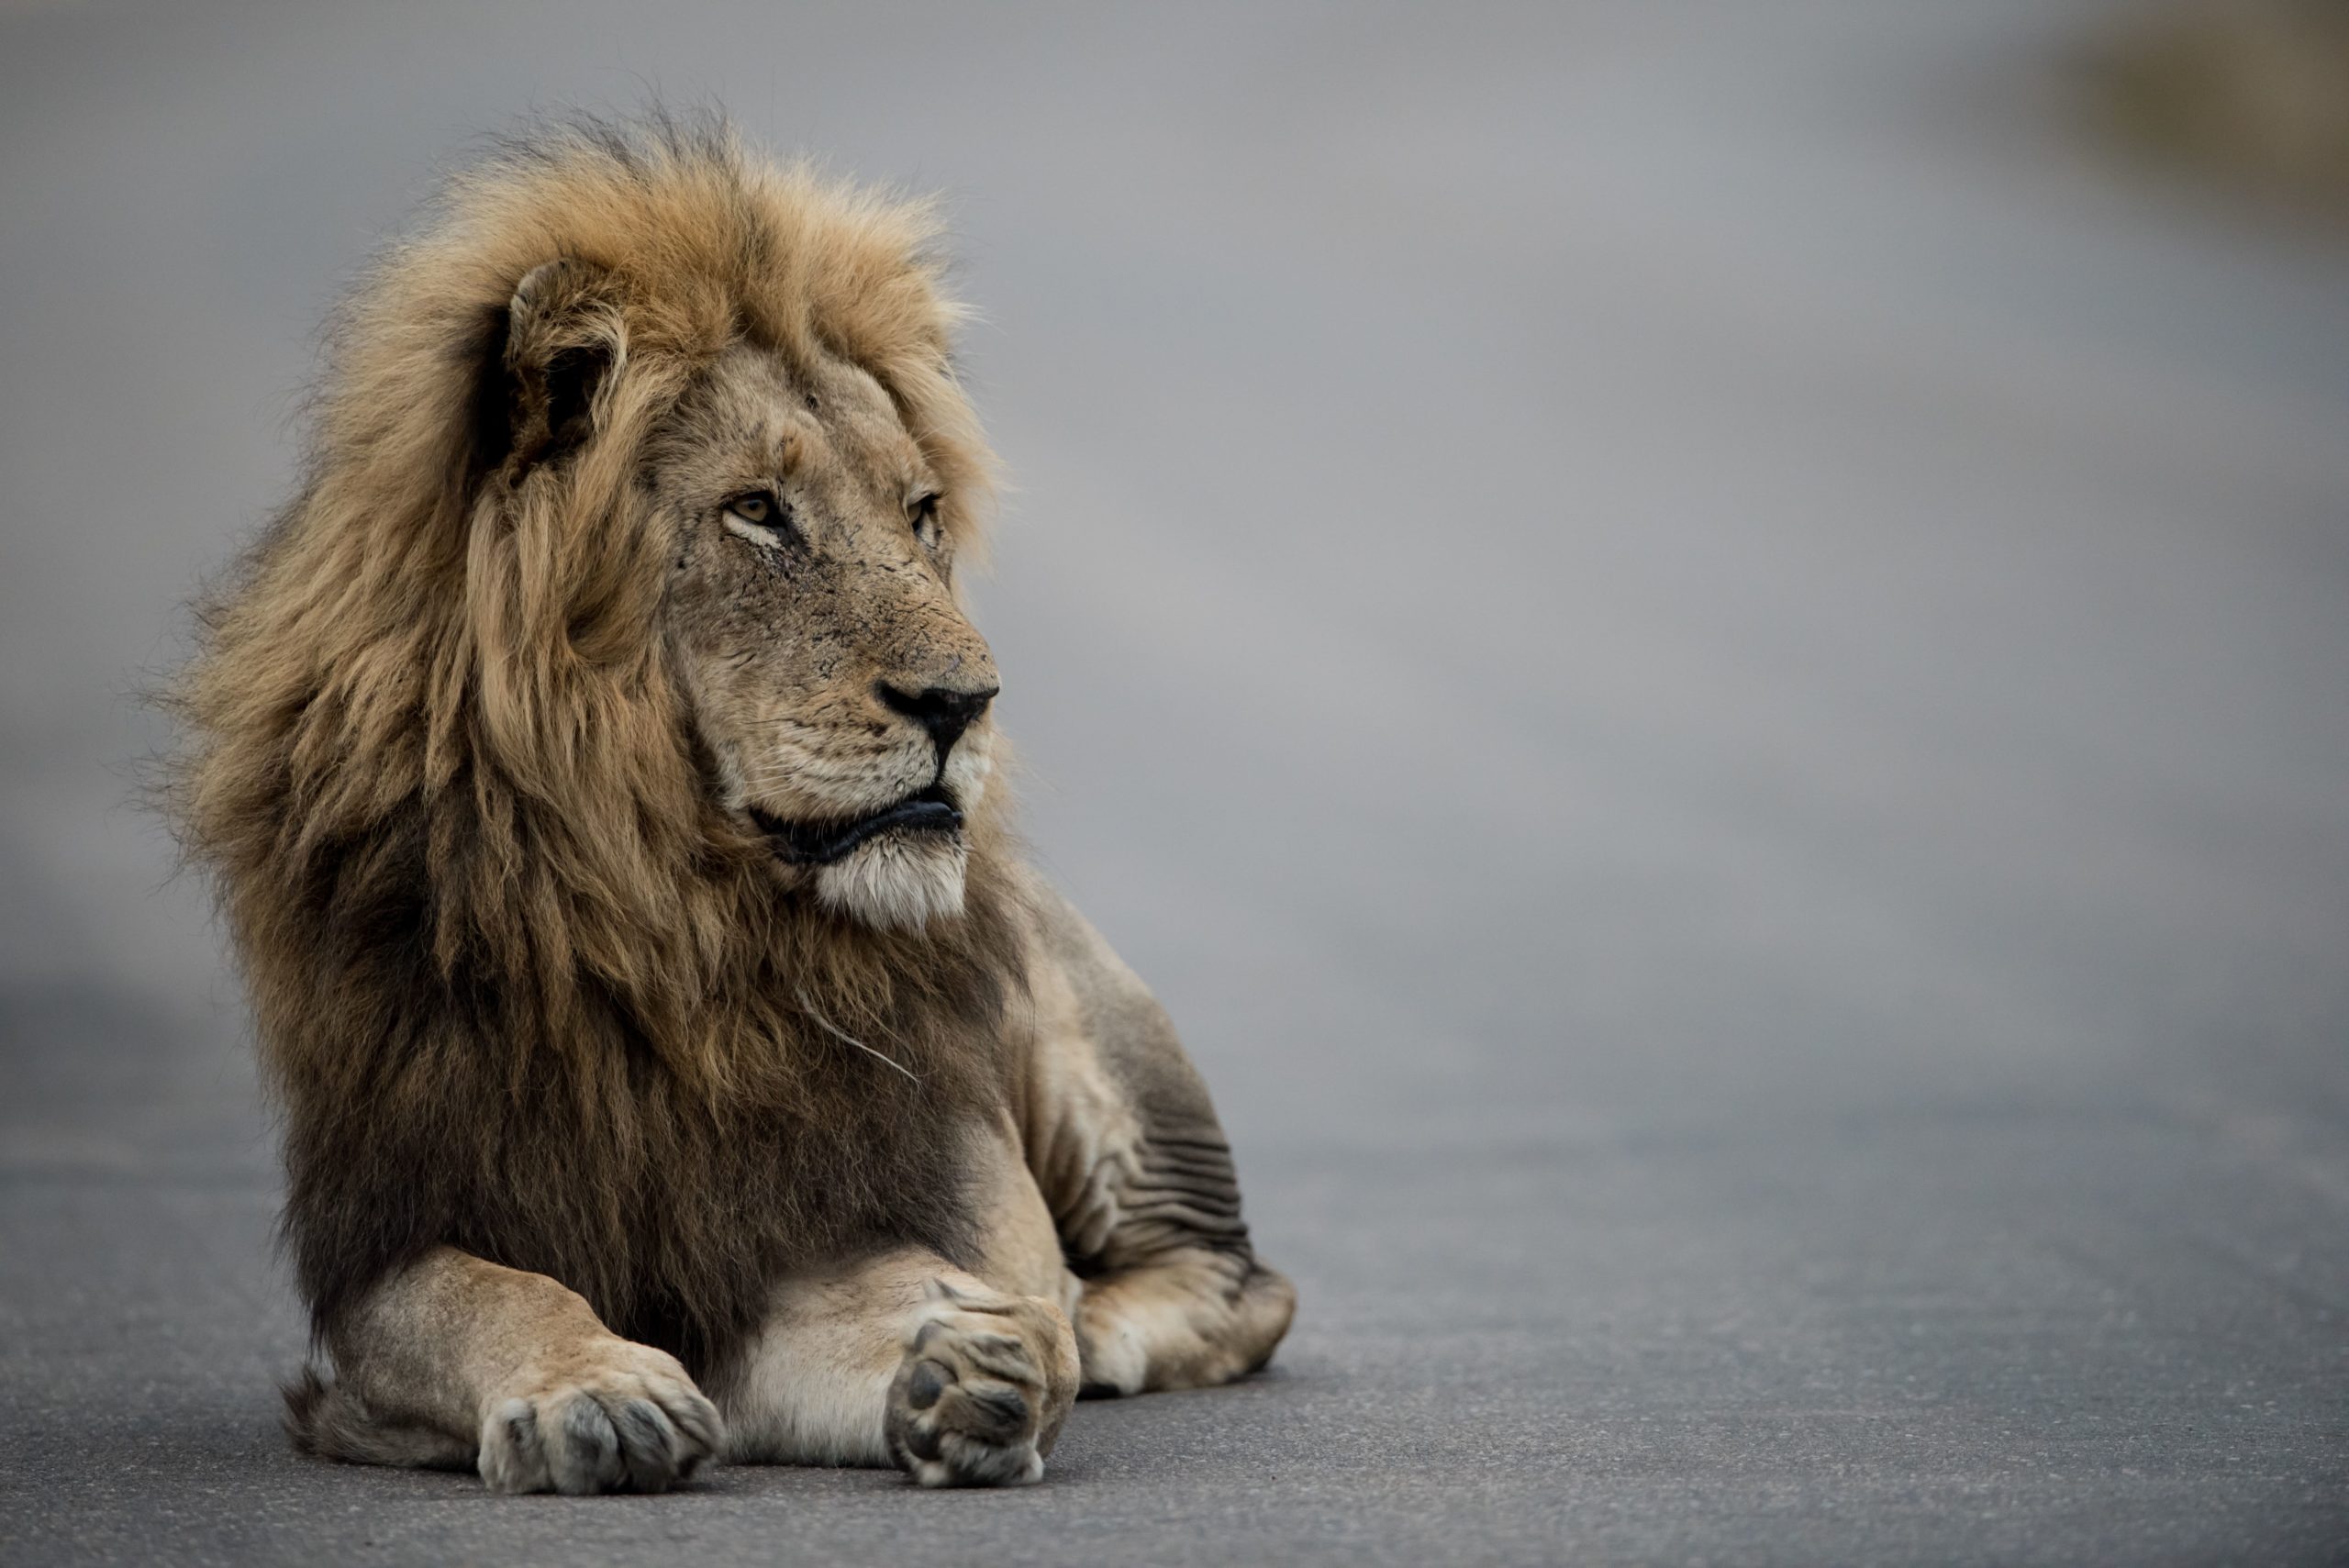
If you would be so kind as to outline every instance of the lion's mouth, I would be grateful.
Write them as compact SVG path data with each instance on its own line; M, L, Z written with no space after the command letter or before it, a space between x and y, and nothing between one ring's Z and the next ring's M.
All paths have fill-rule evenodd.
M941 785L934 784L874 814L847 821L790 822L751 805L748 814L773 843L779 857L794 863L819 865L836 862L875 836L893 831L952 833L963 827L963 815Z

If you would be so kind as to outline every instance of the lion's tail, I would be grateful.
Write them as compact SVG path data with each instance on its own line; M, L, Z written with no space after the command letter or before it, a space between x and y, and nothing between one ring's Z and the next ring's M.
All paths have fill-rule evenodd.
M323 1377L316 1366L306 1366L298 1378L284 1385L284 1429L297 1451L340 1462L420 1468L471 1469L477 1462L477 1445L421 1426L382 1419L357 1396Z

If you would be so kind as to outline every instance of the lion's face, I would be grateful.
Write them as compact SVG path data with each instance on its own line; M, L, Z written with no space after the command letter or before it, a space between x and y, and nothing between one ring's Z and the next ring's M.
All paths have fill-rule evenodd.
M658 522L674 541L662 624L672 662L724 803L766 834L782 866L829 906L875 926L916 926L962 908L967 849L963 824L987 785L993 730L986 708L998 685L991 653L953 597L952 541L938 515L951 501L882 386L863 370L839 360L796 367L775 353L740 344L719 358L663 420L643 468Z

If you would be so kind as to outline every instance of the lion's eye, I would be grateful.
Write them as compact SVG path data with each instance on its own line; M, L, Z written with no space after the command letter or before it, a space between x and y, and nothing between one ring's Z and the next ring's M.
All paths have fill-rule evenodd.
M940 531L937 515L941 497L934 491L922 495L910 504L909 518L918 539L926 547L933 547L938 543Z
M727 531L763 550L773 550L784 548L790 536L792 516L788 507L772 491L746 492L727 502L722 521Z

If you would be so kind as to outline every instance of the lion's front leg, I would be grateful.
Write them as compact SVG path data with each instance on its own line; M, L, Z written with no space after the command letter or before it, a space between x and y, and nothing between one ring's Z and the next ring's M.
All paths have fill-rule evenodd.
M768 1322L725 1398L732 1435L729 1457L751 1462L896 1465L930 1486L1021 1485L1038 1480L1076 1393L1078 1360L1074 1332L1060 1307L1048 1298L1001 1292L929 1252L908 1248L785 1281Z
M611 1333L582 1297L550 1277L495 1265L453 1249L440 1247L377 1287L337 1325L329 1338L339 1378L331 1386L312 1374L289 1394L290 1425L299 1446L328 1457L363 1462L475 1466L490 1487L504 1492L660 1491L690 1475L723 1441L719 1415L673 1356Z

